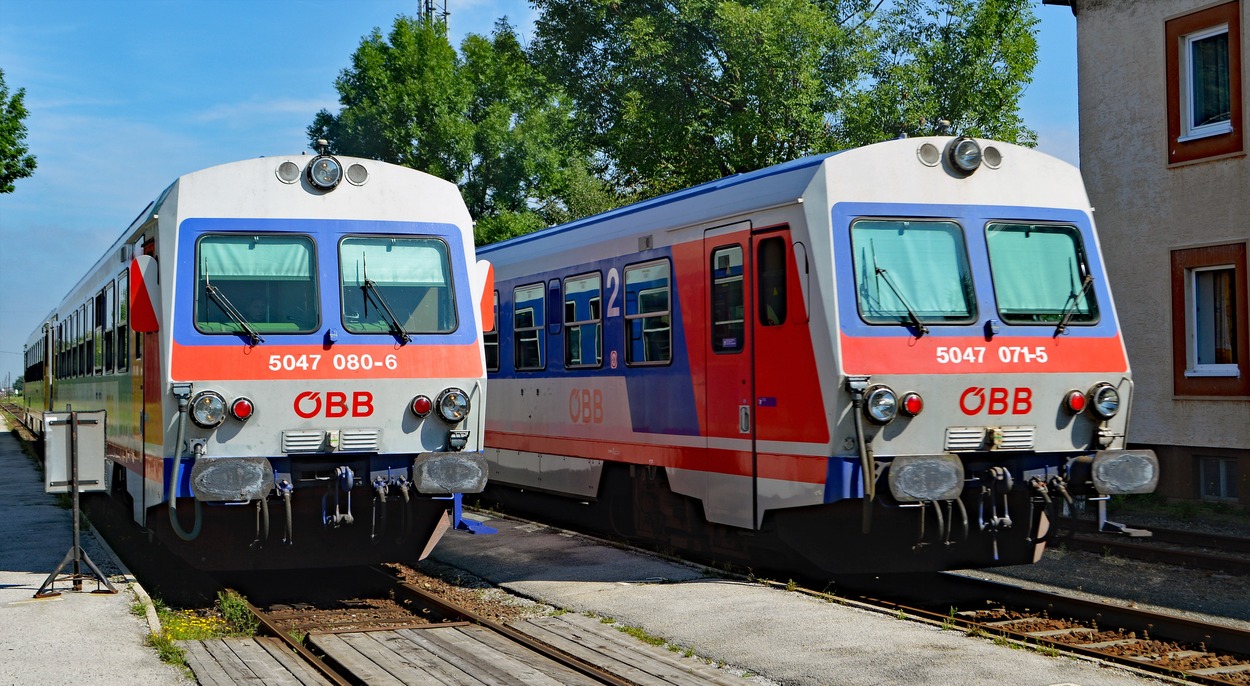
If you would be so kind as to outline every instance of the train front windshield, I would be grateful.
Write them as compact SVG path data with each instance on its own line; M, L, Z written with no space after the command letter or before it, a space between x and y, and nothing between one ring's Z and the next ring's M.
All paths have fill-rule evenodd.
M992 277L1000 315L1006 323L1020 324L1057 322L1067 315L1069 323L1092 323L1097 321L1098 311L1079 234L1074 226L1007 223L990 223L986 231Z
M200 238L197 247L196 328L203 333L245 333L249 329L258 333L305 333L317 330L319 317L317 297L316 254L311 237L296 235L273 235L207 234Z
M864 220L855 221L851 229L858 306L864 321L878 324L965 323L975 320L973 286L962 229L955 222L936 220Z
M852 224L851 233L857 303L862 319L870 324L941 325L974 323L977 319L977 304L963 228L951 220L859 219ZM997 313L1003 322L1020 325L1069 324L1097 324L1099 314L1088 263L1079 230L1070 224L1039 224L998 221L986 224L985 239Z
M351 333L377 333L426 334L451 333L458 327L447 243L437 238L413 238L393 236L345 237L340 244L341 289L344 328Z

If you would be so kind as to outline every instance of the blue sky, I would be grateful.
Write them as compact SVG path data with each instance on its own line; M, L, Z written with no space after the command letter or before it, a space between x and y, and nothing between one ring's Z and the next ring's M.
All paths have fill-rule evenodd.
M362 38L376 26L386 33L397 14L414 14L421 0L0 0L0 65L10 92L26 88L27 142L39 165L33 177L16 182L16 193L0 195L0 382L21 372L21 351L28 335L152 198L181 174L229 161L306 150L305 130L319 109L338 110L333 82ZM1034 0L1039 18L1039 63L1022 105L1026 124L1039 132L1039 148L1069 161L1077 162L1075 21L1067 7L1044 7ZM497 18L507 16L526 39L532 32L534 13L526 0L447 0L453 44L469 33L488 34Z

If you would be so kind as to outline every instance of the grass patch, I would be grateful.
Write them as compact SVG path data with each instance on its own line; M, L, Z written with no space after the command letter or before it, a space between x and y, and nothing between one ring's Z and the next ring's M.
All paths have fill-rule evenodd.
M618 626L618 630L631 636L643 642L653 646L662 646L667 643L663 638L650 634L640 627L630 626Z
M250 612L244 599L235 592L220 592L214 608L209 610L182 609L178 610L171 608L159 599L154 599L153 604L162 627L162 632L149 634L145 642L156 650L162 661L186 668L185 651L177 645L177 641L206 640L230 637L253 637L259 626L259 620ZM142 601L135 600L129 610L138 616L146 613Z

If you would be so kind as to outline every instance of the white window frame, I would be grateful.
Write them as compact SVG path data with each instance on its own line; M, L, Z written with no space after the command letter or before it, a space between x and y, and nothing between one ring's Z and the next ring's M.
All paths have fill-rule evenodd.
M1238 377L1240 372L1238 363L1212 364L1203 364L1198 362L1198 350L1199 316L1198 311L1199 299L1198 278L1201 273L1227 270L1236 275L1236 265L1225 264L1223 265L1207 265L1187 269L1186 288L1186 346L1187 366L1184 373L1186 377Z
M1225 23L1182 36L1181 54L1179 56L1179 78L1182 84L1183 96L1181 130L1177 142L1184 142L1229 133L1234 129L1232 120L1193 127L1194 115L1194 85L1192 71L1193 44L1198 41L1220 35L1229 33L1229 25Z

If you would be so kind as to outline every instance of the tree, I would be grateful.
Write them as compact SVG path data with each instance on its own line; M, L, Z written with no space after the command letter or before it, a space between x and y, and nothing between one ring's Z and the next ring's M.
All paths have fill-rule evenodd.
M20 87L11 97L4 78L4 72L0 68L0 193L11 193L15 191L14 181L31 176L37 166L35 156L28 154L28 148L25 141L27 131L24 121L28 113L24 105L25 89Z
M871 88L856 94L844 111L840 131L843 137L859 144L902 135L933 135L948 130L961 134L993 138L1035 146L1037 133L1025 127L1017 109L1036 62L1035 18L1027 0L900 0L872 32Z
M452 181L459 181L470 163L472 130L463 116L471 94L458 73L459 59L448 41L443 23L399 16L386 40L376 27L352 55L351 65L335 81L342 107L338 116L321 109L308 129L310 140L322 138L329 142L331 152L372 158L425 171Z
M1034 19L1028 0L896 0L884 8L881 0L533 0L540 13L533 52L545 75L572 96L578 115L578 134L598 156L598 171L618 189L650 195L824 151L934 130L938 119L951 120L958 131L1031 143L1033 133L1022 127L1017 111L1018 100L1035 62Z
M825 114L833 109L835 94L855 76L844 53L848 40L827 9L809 0L632 0L535 0L540 13L534 52L546 75L573 96L578 109L581 137L604 157L600 169L617 187L653 194L776 163L828 148L829 135Z
M378 30L365 38L336 82L342 108L338 115L321 110L308 130L309 139L326 138L333 152L375 158L427 171L458 184L476 224L475 237L479 244L527 233L570 216L571 208L601 210L620 203L584 171L589 165L569 134L572 117L569 100L535 70L513 29L504 19L497 22L491 38L473 34L465 37L458 55L448 41L445 26L435 19L413 19L400 16L385 41Z

